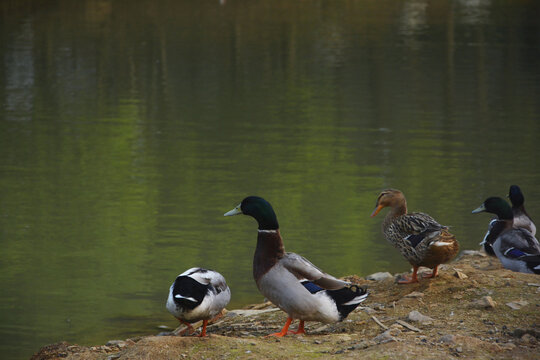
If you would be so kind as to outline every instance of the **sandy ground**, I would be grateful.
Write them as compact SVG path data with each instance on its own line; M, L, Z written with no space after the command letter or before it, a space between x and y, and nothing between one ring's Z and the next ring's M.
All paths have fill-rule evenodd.
M326 358L399 359L448 359L455 358L478 359L540 359L540 275L522 274L503 269L497 260L475 251L466 251L460 259L449 265L443 266L437 279L421 279L419 284L398 285L389 273L383 280L367 280L353 275L345 278L369 288L370 297L343 322L334 324L306 323L307 335L291 335L280 339L263 337L280 330L287 315L269 303L253 305L241 310L230 310L219 320L208 328L208 337L162 335L111 341L105 345L86 347L64 342L43 347L31 359L257 359Z

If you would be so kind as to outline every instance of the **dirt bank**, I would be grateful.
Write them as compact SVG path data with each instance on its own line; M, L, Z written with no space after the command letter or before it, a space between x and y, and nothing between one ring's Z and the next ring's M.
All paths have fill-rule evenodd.
M105 345L87 347L69 344L64 342L43 347L32 359L242 359L326 358L331 354L333 358L400 359L445 359L452 358L497 359L519 358L524 359L538 359L540 335L540 276L512 272L501 268L498 261L481 253L469 251L455 262L441 269L440 276L433 280L421 280L419 284L397 285L393 276L382 275L382 280L368 280L354 276L346 277L351 281L368 286L371 294L363 307L356 310L344 322L335 324L306 323L307 336L288 336L281 339L265 338L264 335L280 330L287 316L270 304L257 304L242 310L231 310L220 320L208 328L209 337L150 336L109 342Z

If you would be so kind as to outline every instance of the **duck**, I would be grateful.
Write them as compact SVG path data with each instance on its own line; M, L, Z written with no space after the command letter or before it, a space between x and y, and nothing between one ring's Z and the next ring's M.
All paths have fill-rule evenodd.
M519 186L517 185L510 185L508 197L512 203L513 221L513 226L517 228L522 228L527 229L534 237L536 233L536 227L534 223L526 211L524 207L524 196Z
M222 311L229 302L231 297L231 292L223 275L216 271L199 267L193 267L178 275L170 287L166 306L167 310L183 324L188 327L181 331L180 335L186 331L190 334L194 331L191 323L203 320L203 327L199 336L206 337L206 330L209 320L215 320L221 316Z
M533 234L528 230L524 228L514 226L514 214L509 204L503 199L499 197L489 197L477 208L472 211L472 213L488 212L497 215L497 219L491 221L488 233L484 239L484 247L488 246L491 250L501 262L502 266L507 269L518 272L540 274L540 244Z
M282 337L288 334L305 334L304 321L316 321L326 323L342 322L360 303L367 299L368 293L365 289L334 277L324 272L302 256L285 250L276 215L270 203L261 197L255 196L248 196L236 207L223 215L230 216L243 214L253 217L258 223L257 243L253 260L253 276L259 291L271 302L287 314L287 320L281 331L267 335L269 336ZM292 321L297 319L300 321L296 331L288 331Z
M387 241L397 248L413 267L412 277L406 276L397 283L406 284L418 282L417 272L421 266L433 269L431 273L423 275L424 279L437 277L439 265L451 261L457 254L459 250L459 244L454 235L448 231L448 227L440 224L429 215L422 212L408 213L406 199L403 193L396 189L386 189L379 194L374 211L372 212L371 217L375 217L384 207L391 207L382 224L382 231Z

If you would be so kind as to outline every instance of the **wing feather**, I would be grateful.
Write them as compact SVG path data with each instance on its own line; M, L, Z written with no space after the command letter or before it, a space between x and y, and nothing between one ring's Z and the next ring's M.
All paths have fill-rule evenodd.
M280 261L285 268L296 276L299 280L306 279L323 288L329 290L338 290L350 284L346 281L340 280L324 272L300 255L293 253L285 253L284 257Z

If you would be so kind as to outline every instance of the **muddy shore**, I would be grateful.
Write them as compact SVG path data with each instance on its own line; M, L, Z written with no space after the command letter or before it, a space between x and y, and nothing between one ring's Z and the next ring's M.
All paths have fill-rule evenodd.
M378 280L369 280L353 275L345 279L369 287L370 297L343 322L334 324L306 323L306 335L296 336L292 335L281 339L267 338L263 336L280 330L287 315L269 303L257 304L238 310L230 310L219 320L208 327L208 337L174 336L166 332L132 339L112 340L106 344L86 347L63 342L46 346L39 350L32 359L209 359L253 359L318 358L409 359L445 359L452 358L475 359L538 359L540 352L540 276L513 272L502 268L498 260L476 251L465 251L458 260L441 268L440 275L435 279L422 279L419 284L399 285L395 282L396 275L384 273L374 277Z

